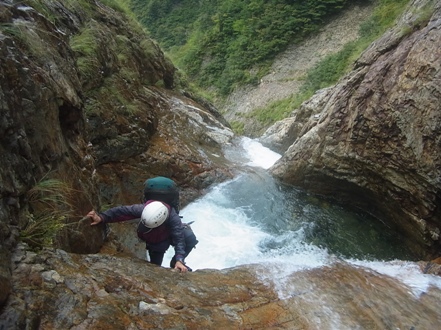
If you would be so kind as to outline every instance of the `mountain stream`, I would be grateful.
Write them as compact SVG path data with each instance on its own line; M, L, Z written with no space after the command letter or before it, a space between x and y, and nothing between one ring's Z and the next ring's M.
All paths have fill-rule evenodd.
M186 259L188 264L194 269L223 269L246 264L260 264L273 270L274 281L279 282L279 278L297 271L323 267L332 263L336 260L343 260L351 264L361 266L395 278L411 287L416 294L423 292L430 285L441 287L441 278L431 275L422 274L419 268L414 265L415 257L410 250L405 248L404 239L394 232L379 220L365 213L345 207L309 194L295 188L283 186L270 176L267 171L281 156L264 147L258 141L243 137L236 144L226 147L225 154L240 167L237 176L233 179L215 186L204 196L190 204L181 211L184 223L193 221L192 227L199 241L198 245ZM173 251L169 249L167 258L172 256Z

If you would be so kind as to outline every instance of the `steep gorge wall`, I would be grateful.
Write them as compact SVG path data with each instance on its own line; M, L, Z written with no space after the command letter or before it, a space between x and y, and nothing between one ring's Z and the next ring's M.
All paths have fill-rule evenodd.
M270 171L285 182L305 188L313 192L338 198L372 213L409 237L408 243L425 258L440 255L441 199L441 155L440 151L441 107L441 6L439 2L417 0L412 2L397 26L374 43L358 60L353 71L333 87L319 92L292 115L269 130L262 139L269 143L274 143L280 147L290 146L284 155Z
M0 165L0 304L4 301L10 289L9 251L15 246L21 231L31 220L28 202L28 191L43 179L52 178L61 180L75 192L72 197L73 215L65 221L74 223L58 240L57 245L68 251L83 253L96 253L103 244L103 233L101 228L91 228L87 222L78 222L87 211L105 204L139 203L143 183L149 176L162 175L172 177L182 186L183 204L198 196L202 189L231 176L228 162L222 157L221 146L232 138L233 134L213 107L205 102L198 103L190 93L177 92L184 89L175 68L159 48L136 23L127 18L121 11L110 8L99 2L12 1L0 3L0 148L1 152Z

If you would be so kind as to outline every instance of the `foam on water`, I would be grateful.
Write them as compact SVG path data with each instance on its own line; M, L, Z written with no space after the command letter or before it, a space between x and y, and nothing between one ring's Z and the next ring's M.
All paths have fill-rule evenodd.
M220 269L248 263L252 260L256 260L259 255L259 250L256 243L262 240L267 234L257 229L250 226L247 222L247 218L241 209L233 209L212 203L212 194L205 198L197 201L191 204L182 211L184 223L188 219L195 222L192 227L197 236L199 242L195 250L194 249L187 259L189 265L193 268L211 268Z
M258 142L249 138L245 137L241 139L241 145L244 150L249 161L246 165L253 166L262 167L260 168L266 169L270 168L277 160L281 158L281 155L263 146Z
M246 264L258 263L268 268L266 277L270 276L276 287L281 298L288 296L290 291L285 280L294 272L304 269L320 267L334 262L336 257L329 254L327 250L311 244L305 243L303 229L286 230L281 234L271 234L261 228L249 215L250 205L237 206L237 194L232 193L240 176L232 180L215 186L206 195L190 204L181 211L183 222L194 221L192 227L197 236L199 243L186 260L189 266L195 270L207 268L216 269L223 269ZM345 260L354 265L364 267L395 278L407 285L414 295L418 295L424 292L432 285L436 286L441 288L441 279L435 276L422 274L418 267L414 263L402 261L393 262L352 260ZM247 156L248 162L243 165L269 168L281 157L252 139L243 138L240 144L244 150L239 152ZM172 248L167 252L166 261L173 256L174 252Z
M387 262L383 261L348 260L351 264L371 269L381 274L389 276L399 280L401 282L408 286L413 295L417 297L426 292L432 286L441 288L441 277L429 274L423 274L419 266L412 262L397 260Z
M183 221L196 221L191 225L199 241L195 250L191 252L187 259L188 264L194 269L209 268L222 269L240 265L253 263L272 264L282 264L286 271L293 272L299 269L322 266L327 257L327 252L315 246L302 242L303 235L302 230L296 231L289 231L283 235L275 236L264 232L258 226L250 225L250 220L240 208L232 209L224 206L215 196L222 192L218 186L214 191L182 210ZM269 250L261 247L268 242L291 242L281 247Z

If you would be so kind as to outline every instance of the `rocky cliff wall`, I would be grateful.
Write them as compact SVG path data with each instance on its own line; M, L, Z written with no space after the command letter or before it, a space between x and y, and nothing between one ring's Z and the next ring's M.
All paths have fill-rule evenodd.
M357 62L353 71L333 87L319 92L292 115L269 130L261 139L282 148L290 147L270 171L285 182L305 188L316 193L338 198L370 212L397 229L407 234L411 246L423 256L436 256L440 253L441 199L441 155L440 151L441 105L441 8L439 2L418 0L411 2L407 11L397 25L368 48Z
M110 205L139 202L144 181L150 176L161 175L172 177L182 188L183 204L199 195L200 191L214 182L221 181L230 176L227 161L222 157L221 145L229 142L233 134L213 107L204 101L198 103L180 82L177 70L165 56L157 44L148 37L144 30L118 7L112 8L99 1L1 1L0 6L0 124L0 245L0 303L4 301L10 289L9 251L13 249L22 230L32 222L31 210L28 202L30 189L45 179L56 179L67 185L72 193L71 214L65 221L71 223L57 241L57 245L68 251L84 253L97 252L103 244L103 234L100 228L90 228L87 222L78 222L85 213L93 208L100 209L104 203Z

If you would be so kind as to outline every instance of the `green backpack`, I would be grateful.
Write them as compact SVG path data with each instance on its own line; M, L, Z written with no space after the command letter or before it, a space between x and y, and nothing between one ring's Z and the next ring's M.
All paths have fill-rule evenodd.
M159 176L153 178L147 179L144 184L144 194L143 201L144 203L149 200L154 200L161 201L166 203L175 209L178 214L180 209L179 196L179 190L176 184L173 180L166 177Z

